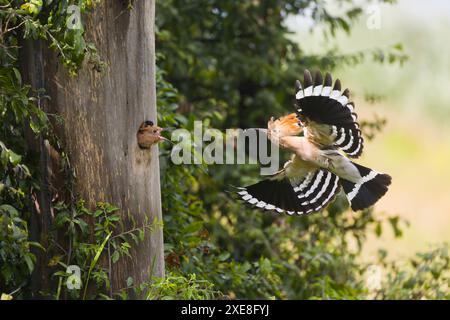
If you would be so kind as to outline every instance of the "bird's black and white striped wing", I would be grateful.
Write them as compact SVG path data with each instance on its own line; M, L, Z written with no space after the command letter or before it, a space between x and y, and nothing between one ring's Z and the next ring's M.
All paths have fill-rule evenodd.
M339 177L327 170L321 169L309 173L301 183L294 187L294 191L299 199L302 210L306 214L319 211L326 207L334 198L339 191L340 190Z
M341 92L341 84L338 78L333 85L331 74L327 73L324 80L320 72L316 73L314 80L308 70L305 70L303 86L298 80L296 83L296 102L297 114L301 121L305 122L308 129L308 123L324 124L328 126L328 132L329 138L325 141L331 141L333 145L339 148L346 153L349 157L356 158L361 155L363 148L363 138L360 131L356 113L354 111L354 104L349 101L349 90L347 89ZM324 140L316 140L317 144L323 144ZM311 139L320 139L320 137L314 137Z
M340 189L339 178L335 175L328 171L323 169L308 172L305 176L294 179L284 177L275 176L269 179L261 181L253 185L240 189L237 193L240 198L248 204L258 208L280 213L284 212L290 215L296 214L301 215L320 211L328 205L334 198Z

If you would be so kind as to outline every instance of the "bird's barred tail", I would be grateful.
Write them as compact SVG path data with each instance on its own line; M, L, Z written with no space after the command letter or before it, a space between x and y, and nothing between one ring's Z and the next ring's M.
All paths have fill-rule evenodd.
M365 209L373 205L386 193L391 182L391 177L387 174L383 174L352 162L352 164L356 166L362 178L358 182L354 183L343 179L340 180L341 185L351 205L352 210L356 211Z

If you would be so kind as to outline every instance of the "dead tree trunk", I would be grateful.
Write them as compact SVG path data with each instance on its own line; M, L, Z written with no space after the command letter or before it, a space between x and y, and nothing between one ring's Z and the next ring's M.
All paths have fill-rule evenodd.
M143 120L156 120L155 74L154 21L154 1L135 1L132 9L127 9L127 1L104 1L96 7L93 13L88 16L85 25L88 41L93 42L106 66L104 72L98 72L86 66L81 69L78 76L70 77L53 52L46 48L30 44L24 46L23 60L25 77L35 87L43 86L50 97L49 109L63 117L64 123L61 134L76 176L76 192L93 208L98 201L108 202L119 207L126 222L129 214L138 225L142 225L146 221L161 220L160 184L158 152L157 146L153 146L150 150L139 150L136 139L136 131ZM126 279L131 276L137 284L148 279L148 275L164 276L164 268L162 230L158 228L149 235L148 231L144 241L132 251L132 259L121 259L112 266L112 279L111 284L114 291L126 287ZM33 61L38 53L44 57L41 65ZM34 81L36 74L43 74L38 77L40 83ZM46 170L48 164L42 163L41 170Z

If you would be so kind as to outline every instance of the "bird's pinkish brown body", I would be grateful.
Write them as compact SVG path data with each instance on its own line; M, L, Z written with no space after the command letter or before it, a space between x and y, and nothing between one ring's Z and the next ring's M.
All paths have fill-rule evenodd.
M320 153L318 148L313 144L309 142L307 138L303 137L293 136L286 136L288 137L283 137L279 139L279 145L283 148L287 149L291 151L304 162L308 162L313 163L318 162L320 158Z
M326 169L333 173L350 181L355 183L361 179L361 175L354 167L351 161L336 149L322 150L312 140L307 132L305 137L296 136L284 136L279 138L277 142L281 148L289 150L294 154L291 161L286 164L285 168L288 177L296 177L300 175L303 175L305 170L312 170L321 168Z

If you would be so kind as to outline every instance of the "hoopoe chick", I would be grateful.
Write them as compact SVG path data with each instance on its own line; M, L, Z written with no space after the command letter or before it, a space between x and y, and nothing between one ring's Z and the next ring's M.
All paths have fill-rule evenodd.
M161 128L156 125L151 121L147 120L141 124L137 133L137 138L138 144L141 149L149 149L152 145L162 141L169 141L161 135L163 128Z

